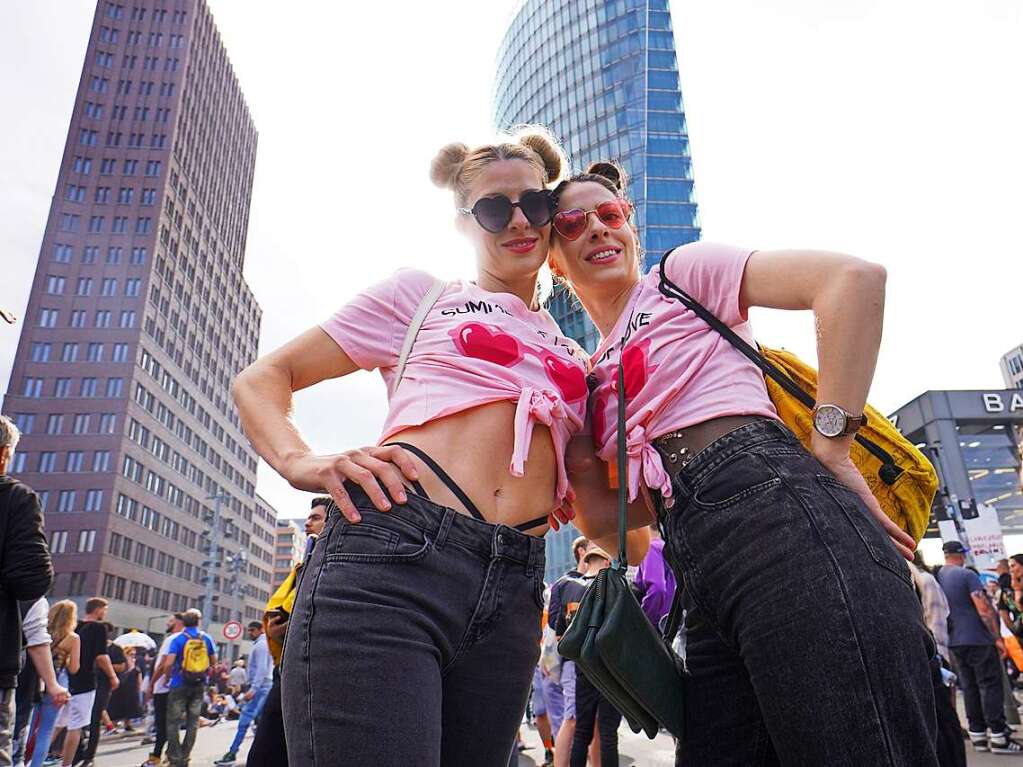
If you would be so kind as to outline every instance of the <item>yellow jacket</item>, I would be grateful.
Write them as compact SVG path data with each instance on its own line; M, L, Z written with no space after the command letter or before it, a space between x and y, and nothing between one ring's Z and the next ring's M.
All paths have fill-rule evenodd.
M296 593L297 578L298 570L301 564L293 567L285 580L271 597L266 606L263 618L264 631L267 636L268 647L276 665L280 663L283 647L282 643L270 638L268 629L270 614L281 607L289 616L293 613L293 609Z

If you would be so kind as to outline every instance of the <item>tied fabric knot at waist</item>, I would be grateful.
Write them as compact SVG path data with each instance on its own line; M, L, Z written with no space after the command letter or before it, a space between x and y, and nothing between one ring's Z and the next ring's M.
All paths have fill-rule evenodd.
M572 418L574 414L566 408L559 395L551 390L531 387L523 387L518 399L515 416L515 428L513 454L510 469L512 475L518 477L523 476L535 424L539 422L549 427L554 444L557 469L557 501L563 500L568 493L569 485L564 459L566 436L565 430L557 427L559 421Z
M629 500L634 501L638 496L641 476L647 487L658 490L663 498L670 498L672 494L671 478L665 469L660 455L648 439L645 428L641 425L636 425L628 430L626 437L627 473Z

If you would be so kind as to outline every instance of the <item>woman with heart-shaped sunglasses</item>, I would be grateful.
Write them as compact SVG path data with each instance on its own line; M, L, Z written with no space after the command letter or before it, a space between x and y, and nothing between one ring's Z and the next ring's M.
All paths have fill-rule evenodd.
M453 143L440 151L430 172L435 184L455 192L455 225L470 243L476 259L476 279L442 283L424 272L406 269L359 294L329 319L243 371L233 387L243 426L256 451L297 489L328 492L336 504L304 568L284 653L282 687L289 758L294 765L334 764L342 753L346 764L505 766L513 745L538 655L544 583L544 532L573 516L564 452L569 439L582 428L587 395L586 356L540 305L537 274L547 260L553 202L548 185L560 176L563 160L553 138L538 129L477 149ZM288 418L293 391L359 370L379 369L390 391L381 445L326 456L313 454ZM633 541L640 557L648 536L638 534Z
M914 541L885 516L848 454L874 370L881 334L885 278L883 268L844 255L818 251L762 251L698 242L674 249L662 262L664 275L750 344L749 306L815 311L820 367L817 414L829 407L831 419L816 418L811 454L779 420L760 369L692 310L660 292L660 269L641 274L639 241L620 169L600 163L555 187L551 268L574 292L603 336L593 360L593 441L574 439L569 449L569 469L598 457L613 462L617 447L618 361L625 368L627 478L630 497L652 496L668 559L682 589L685 715L677 765L935 765L934 712L929 663L934 650L903 557L911 560ZM611 493L607 486L572 476L580 505L611 511L611 505L588 501ZM615 528L615 515L594 513L577 520L584 534L598 537ZM648 523L651 518L635 513L632 524Z

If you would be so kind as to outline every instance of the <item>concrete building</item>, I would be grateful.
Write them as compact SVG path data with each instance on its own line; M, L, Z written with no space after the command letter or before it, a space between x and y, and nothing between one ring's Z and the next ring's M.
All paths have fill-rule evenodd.
M927 535L939 535L937 522L958 517L966 520L977 518L978 504L994 508L1003 533L1013 534L1023 533L1023 491L1020 474L1021 462L1018 430L1023 424L1023 393L1018 389L987 391L928 391L898 409L891 417L899 430L929 457L938 472L939 486L932 509L932 523Z
M1007 388L1023 389L1023 344L1014 348L1003 356L1000 361L1001 372Z
M307 536L304 531L304 526L301 520L287 519L278 519L276 530L275 559L273 573L273 586L274 590L282 584L289 574L292 568L303 559Z
M215 582L216 610L207 623L259 618L271 584L276 513L255 495L256 457L243 435L228 391L233 375L256 357L261 311L242 276L257 133L211 15L203 0L99 1L97 7L4 408L25 433L12 471L40 492L57 574L52 596L84 599L97 593L112 599L111 621L120 626L157 627L163 614L199 603L206 576ZM216 496L221 496L220 562L207 559Z

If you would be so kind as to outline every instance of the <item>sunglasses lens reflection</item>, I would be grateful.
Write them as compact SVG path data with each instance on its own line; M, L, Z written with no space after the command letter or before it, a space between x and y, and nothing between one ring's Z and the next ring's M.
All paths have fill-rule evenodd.
M562 211L557 213L554 218L554 227L558 234L569 240L576 240L582 233L586 224L586 213L580 209L570 209L572 210Z
M512 206L510 200L501 194L500 196L480 198L473 207L473 213L480 226L492 233L499 233L507 226L512 216Z

